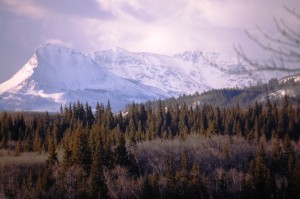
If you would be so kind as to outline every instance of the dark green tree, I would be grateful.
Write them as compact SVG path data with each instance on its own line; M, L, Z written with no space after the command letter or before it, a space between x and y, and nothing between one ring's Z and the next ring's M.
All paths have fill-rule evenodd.
M90 148L89 150L88 139L88 134L87 129L84 128L81 122L77 121L79 122L74 134L72 145L72 162L75 164L82 166L85 170L88 169L89 169L91 163Z
M92 158L91 171L90 171L88 183L89 187L89 194L91 198L103 198L107 197L107 193L106 186L104 181L103 168L104 164L103 163L103 156L104 152L103 145L101 138L99 136L99 139L97 141L96 147Z

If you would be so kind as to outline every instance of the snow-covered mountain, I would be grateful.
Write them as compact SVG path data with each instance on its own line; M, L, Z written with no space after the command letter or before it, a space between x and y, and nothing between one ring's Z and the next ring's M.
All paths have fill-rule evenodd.
M171 56L167 56L148 53L134 53L118 48L105 51L96 52L86 55L66 47L50 44L38 48L29 61L10 79L0 85L0 110L6 110L57 111L61 104L67 104L79 100L83 102L88 102L94 107L97 101L105 104L109 99L111 103L114 111L120 110L133 101L138 102L149 100L199 92L214 88L218 88L244 86L255 83L263 79L263 75L244 73L243 66L237 63L234 59L215 53L204 53L197 51L189 51Z
M263 77L262 75L252 74L244 72L242 65L237 63L236 59L215 53L203 53L199 51L189 51L171 56L160 55L148 53L132 53L120 48L92 53L88 55L99 64L118 76L128 79L132 81L141 83L145 85L161 88L165 92L176 96L184 94L190 94L216 88L234 87L238 86L241 87L262 81Z
M37 49L33 56L12 78L0 85L0 109L9 110L57 111L61 104L69 103L79 100L83 103L87 101L92 105L95 105L97 101L106 104L109 99L114 110L116 111L125 107L125 105L134 101L141 101L169 97L165 93L156 88L149 87L138 83L134 83L111 73L88 57L71 49L60 46L49 44Z

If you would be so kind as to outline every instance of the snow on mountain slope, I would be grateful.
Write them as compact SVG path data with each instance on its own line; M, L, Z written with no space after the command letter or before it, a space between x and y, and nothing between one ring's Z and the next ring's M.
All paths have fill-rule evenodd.
M279 83L296 82L294 83L299 82L300 82L300 74L294 74L296 75L291 75L283 78L279 80Z
M138 102L153 99L164 98L170 96L158 89L132 82L111 73L88 57L71 49L56 45L48 45L38 48L33 56L12 78L0 85L0 108L6 110L11 110L54 111L58 110L61 104L69 103L79 100L83 102L87 101L94 107L97 101L104 103L110 100L114 111L124 108L126 104L136 101Z
M191 94L204 91L215 88L236 87L241 87L256 83L265 78L260 74L253 74L245 73L243 69L244 65L239 64L232 58L215 53L203 53L199 51L187 51L183 53L172 56L168 56L148 53L133 53L120 48L116 48L109 50L96 52L86 55L68 48L57 45L49 44L38 48L30 60L10 79L0 85L0 110L8 110L57 111L61 105L79 100L83 103L87 101L94 107L97 102L105 103L110 100L113 110L118 111L122 109L129 103L133 101L138 102L163 98L185 94Z
M295 97L293 98L299 97L300 93L300 86L299 88L300 80L300 74L297 74L293 75L287 76L279 80L278 82L280 86L280 88L261 99L263 100L268 97L271 99L280 99L284 97L286 95L290 97Z
M163 91L176 96L184 94L191 94L196 92L200 92L214 88L236 87L237 86L241 87L256 83L262 80L263 76L261 75L245 73L241 70L243 66L238 64L234 59L215 53L204 53L197 51L189 51L179 54L174 55L173 57L147 53L132 53L120 48L111 49L111 50L95 52L88 55L100 65L104 67L108 70L117 75L132 81L136 81L145 85L161 88Z

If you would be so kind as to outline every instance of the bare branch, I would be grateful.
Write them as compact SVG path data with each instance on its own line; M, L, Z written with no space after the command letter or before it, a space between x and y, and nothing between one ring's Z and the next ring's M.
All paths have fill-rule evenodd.
M270 43L265 44L251 34L246 30L245 31L246 35L260 47L265 50L279 55L289 57L294 56L288 52L283 51L279 49L279 50L273 47L274 46Z
M252 34L247 30L245 30L246 35L256 44L262 49L271 54L270 58L266 61L258 61L248 57L244 51L241 46L234 46L234 48L240 58L253 67L254 70L259 71L272 71L295 72L300 72L300 66L296 64L300 64L300 33L293 28L289 25L282 19L279 20L274 17L274 23L277 30L278 36L273 36L257 26L257 31L261 34L263 39L257 37ZM291 16L297 18L295 19L300 19L300 15L295 9L291 9L287 6L283 6L286 11L291 14Z
M296 32L292 30L293 31L289 31L292 29L290 27L287 31L284 27L281 26L288 26L287 25L281 18L281 23L282 25L278 22L276 18L274 18L274 19L276 26L277 29L282 36L287 39L291 42L293 42L294 47L299 48L300 46L300 39L298 34L298 37ZM294 35L295 34L297 35Z
M280 20L281 23L284 27L285 28L295 37L300 39L300 33L298 32L297 32L290 27L281 19ZM298 45L300 45L299 42Z
M300 70L300 68L289 68L285 67L282 63L279 65L272 59L268 62L260 62L256 60L252 59L248 57L240 46L238 47L234 46L235 51L237 52L238 56L251 66L253 67L255 71L273 71L292 72L299 72Z
M276 38L271 36L264 31L259 27L257 27L257 28L262 35L268 40L272 42L273 42L284 45L296 48L300 48L300 40L295 38L291 38L293 37L291 35L290 37L288 31L285 31L281 28L276 19L274 19L274 20L277 25L278 23L277 28L286 39L292 40L290 41L292 42L288 42L279 38ZM250 34L249 32L248 34ZM293 42L295 43L292 43Z
M300 14L296 12L295 7L294 9L290 9L290 8L284 5L283 6L287 12L291 13L293 15L297 18L300 19Z

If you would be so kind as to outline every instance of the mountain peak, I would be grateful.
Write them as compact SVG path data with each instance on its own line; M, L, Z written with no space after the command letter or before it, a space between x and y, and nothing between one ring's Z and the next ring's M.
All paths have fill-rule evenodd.
M67 104L79 100L83 102L88 101L93 107L98 101L104 103L110 100L115 112L124 108L128 104L134 101L138 102L153 99L164 98L168 95L158 89L155 89L129 81L110 72L97 63L91 58L70 48L54 44L47 44L38 48L35 52L30 60L11 78L6 82L0 85L0 106L5 103L6 110L14 110L55 111L59 109L60 104Z
M63 45L50 43L47 43L47 44L40 46L36 49L35 54L39 55L43 55L51 53L62 54L79 54L84 55L78 51L76 51L73 49Z
M47 44L38 48L31 59L25 64L21 70L8 81L0 85L0 106L4 103L8 110L47 110L51 111L59 109L60 104L70 103L79 100L84 102L87 101L93 106L98 102L106 103L108 99L117 112L133 101L138 102L205 91L209 89L242 86L253 84L263 76L259 75L254 75L230 73L219 69L229 67L234 69L237 63L225 56L215 53L204 53L200 51L188 51L178 54L173 57L149 53L133 53L119 47L104 51L100 51L85 55L80 52L64 46L55 44ZM211 66L211 62L213 62L220 67Z
M112 52L117 53L121 53L128 52L128 51L120 47L113 47L111 50Z
M202 55L204 53L201 51L184 51L183 53L175 54L174 56L175 58L179 58L185 61L192 61L193 63L197 62Z

